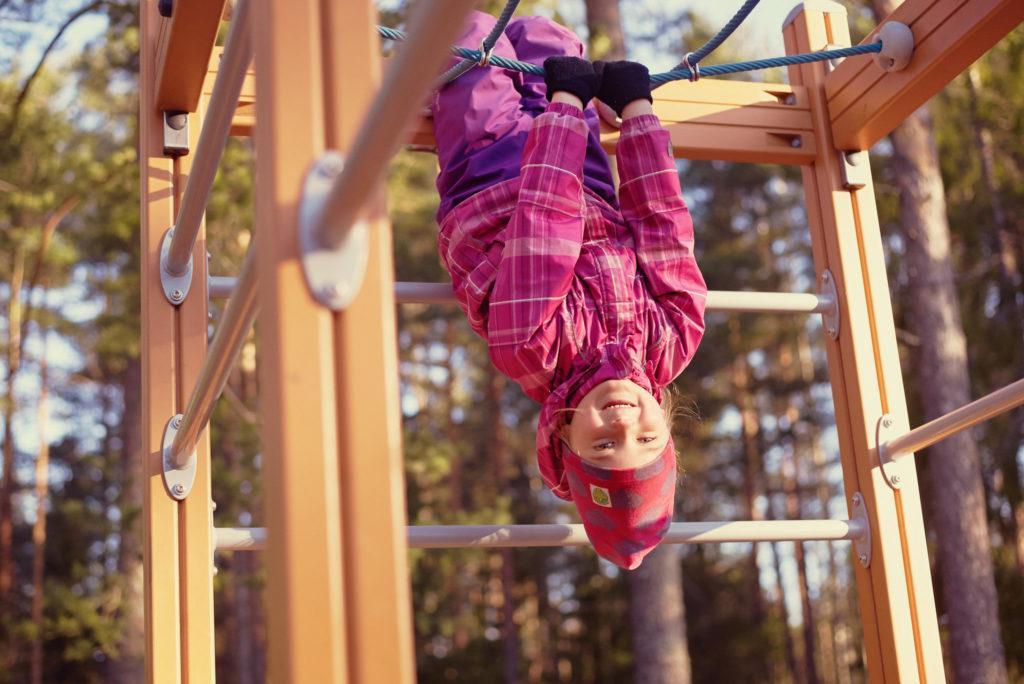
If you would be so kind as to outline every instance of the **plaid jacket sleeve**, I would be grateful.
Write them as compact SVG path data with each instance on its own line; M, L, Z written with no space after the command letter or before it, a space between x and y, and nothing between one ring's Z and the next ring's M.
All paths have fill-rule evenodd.
M525 145L522 161L518 202L506 229L505 242L489 302L487 337L492 360L499 369L518 383L535 399L545 396L558 357L559 327L558 312L571 286L583 238L584 206L582 176L588 131L579 108L555 103L535 119Z
M637 259L657 308L652 315L662 322L666 338L657 342L659 351L656 358L648 358L655 363L655 380L666 385L681 372L693 357L704 331L704 316L707 288L694 257L694 232L690 213L682 198L678 174L671 151L669 136L655 115L643 115L623 121L617 151L617 160L620 177L619 197L622 214L634 237Z

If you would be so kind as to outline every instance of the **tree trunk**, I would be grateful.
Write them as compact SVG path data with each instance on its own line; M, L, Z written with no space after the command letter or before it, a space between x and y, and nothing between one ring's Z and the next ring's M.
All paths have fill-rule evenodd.
M120 529L120 540L118 562L119 571L124 582L124 599L119 609L123 626L120 637L117 656L111 660L106 672L109 681L118 684L128 684L144 680L145 628L143 599L144 587L142 556L143 533L141 516L132 515L133 525ZM136 357L128 360L122 376L122 391L124 399L124 409L121 419L121 512L142 511L144 482L140 407L141 373L140 360Z
M789 612L784 585L782 578L781 555L779 548L779 542L771 542L770 547L772 552L775 581L775 587L778 598L779 608L784 638L786 661L792 682L803 682L804 680L800 666L796 656L796 651L792 631L790 627ZM768 493L769 502L772 494ZM770 519L776 519L773 514Z
M917 388L925 420L931 420L971 400L966 348L950 255L950 239L943 187L928 106L924 105L892 133L893 157L900 196L900 222L904 240L910 302L908 313L910 328L921 340L916 360ZM1001 640L983 486L977 449L969 431L947 438L928 449L929 494L937 498L931 507L941 580L950 633L949 648L956 681L995 684L1008 681ZM875 15L886 16L897 6L893 0L874 0Z
M815 627L809 589L807 572L806 551L803 542L794 542L794 554L798 577L798 587L801 601L804 656L804 668L807 684L817 684L819 680L815 657L816 652ZM786 519L793 520L801 519L801 508L799 496L799 473L797 469L797 457L793 451L789 450L786 463L782 465L782 478L785 496Z
M1014 350L1017 356L1016 366L1010 378L1024 377L1024 356L1020 351L1024 346L1024 306L1018 296L1023 281L1017 256L1017 239L1006 212L995 171L995 152L991 132L978 110L977 100L982 87L979 69L975 63L967 72L967 83L975 141L980 157L981 174L992 209L992 228L988 233L991 251L997 258L998 268L996 272L999 292L999 302L997 313L1003 325L1011 330L1017 341ZM1017 454L1024 429L1024 408L1019 407L1008 414L1009 422L1006 436L996 456L1002 475L1002 492L1010 507L1007 544L1012 548L1019 573L1024 574L1024 494Z
M662 544L649 554L638 569L629 574L630 607L635 677L636 684L688 684L691 680L691 665L687 645L681 565L677 549Z
M13 526L14 462L15 452L13 423L16 401L14 394L15 381L20 368L21 354L22 310L21 297L25 272L25 253L19 247L12 256L11 273L9 285L8 320L9 336L6 357L7 374L3 402L3 416L4 426L2 451L3 457L2 481L0 481L0 612L10 617L10 596L13 580ZM13 653L13 639L7 638L11 653Z
M590 59L624 59L626 55L624 36L621 23L619 0L585 0L588 34L588 55Z
M739 323L734 317L729 323L731 350L734 356L731 372L731 379L735 401L741 417L741 428L745 459L743 488L747 519L757 521L763 519L762 512L756 504L757 498L764 493L762 485L763 469L762 455L764 448L760 422L751 387L750 369L746 356L741 349ZM758 628L763 624L766 613L758 563L759 543L751 543L751 549L748 558L748 588L750 603L750 613L752 624Z
M34 627L30 658L31 684L43 684L43 637L44 573L46 534L49 463L49 445L46 435L48 420L48 384L49 380L46 341L47 334L44 330L40 366L40 387L37 423L39 442L35 471L36 518L32 530L33 549L32 568L32 582L33 590L31 608L31 620Z

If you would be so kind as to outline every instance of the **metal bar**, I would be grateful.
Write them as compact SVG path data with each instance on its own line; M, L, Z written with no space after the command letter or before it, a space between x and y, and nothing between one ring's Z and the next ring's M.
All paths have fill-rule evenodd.
M253 42L250 17L249 0L239 0L235 8L229 34L203 126L185 191L175 224L175 230L163 269L173 277L185 274L207 205L217 169L226 144L246 73L253 56Z
M248 250L236 288L226 306L219 325L216 330L206 359L192 392L180 426L171 445L171 457L175 466L182 466L197 443L201 432L206 426L242 346L252 327L257 311L257 296L258 276L255 264L255 241Z
M427 92L436 79L438 65L447 48L447 40L455 34L472 3L462 0L434 1L425 6L410 31L410 36L389 66L387 75L365 118L364 123L348 154L344 170L330 190L317 221L315 240L322 247L335 248L341 244L366 202L376 189L395 151L406 139Z
M663 543L682 544L776 541L829 541L854 540L864 534L864 522L857 520L798 520L788 521L678 522L672 524ZM434 549L475 547L492 548L584 546L591 545L581 524L547 524L543 525L489 525L411 526L407 528L409 547ZM221 550L263 550L265 543L265 528L216 528L216 549Z
M222 299L230 297L237 282L237 278L233 277L213 276L209 276L208 281L208 295L210 299Z
M729 291L709 291L707 303L708 310L722 312L749 312L802 314L821 313L829 307L830 302L827 298L810 293L788 293ZM402 304L452 304L457 303L449 283L395 282L395 302ZM236 280L230 277L211 277L209 281L209 297L222 298L229 296Z
M1024 404L1024 378L918 427L881 445L890 458L907 455L929 446L949 436Z

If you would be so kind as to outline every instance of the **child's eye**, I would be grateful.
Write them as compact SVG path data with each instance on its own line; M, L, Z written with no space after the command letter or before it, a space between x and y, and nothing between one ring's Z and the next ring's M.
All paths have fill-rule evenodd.
M609 441L607 442L600 443L593 447L597 450L608 450L614 448L614 442Z
M643 436L637 439L641 443L649 443L655 441L656 437L652 436Z

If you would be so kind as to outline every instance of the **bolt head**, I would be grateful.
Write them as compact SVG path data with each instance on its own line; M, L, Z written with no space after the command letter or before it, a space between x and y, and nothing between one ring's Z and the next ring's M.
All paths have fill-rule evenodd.
M181 428L180 427L182 423L182 418L181 416L177 416L172 420L172 424L175 429Z
M827 332L829 336L833 337L837 334L837 330L834 326L830 326L827 328Z
M858 555L858 558L861 564L866 564L867 562L867 555L862 553Z
M178 483L173 486L172 490L175 495L180 496L185 493L185 489L182 484Z
M898 484L900 483L902 479L900 475L898 474L894 474L891 478L894 484Z
M179 289L175 289L171 292L170 297L173 301L178 302L182 301L184 297L183 291Z
M894 421L892 417L887 416L883 420L883 426L887 428L891 428L894 423Z
M802 137L796 136L791 139L790 144L792 148L802 148Z

